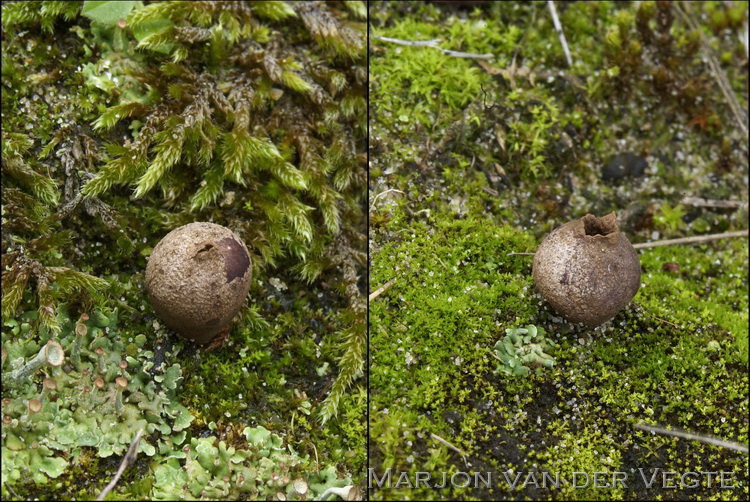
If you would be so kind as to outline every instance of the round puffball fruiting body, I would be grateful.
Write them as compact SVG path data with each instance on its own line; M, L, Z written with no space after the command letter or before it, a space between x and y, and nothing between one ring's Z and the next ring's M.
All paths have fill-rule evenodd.
M178 228L167 234L157 245L149 258L145 276L147 293L158 316L172 329L185 338L204 345L229 324L242 306L250 287L252 267L249 253L242 239L226 227L208 222L196 222Z
M590 214L555 229L544 239L535 254L533 262L533 277L538 290L557 312L572 322L580 322L590 327L597 326L611 319L631 301L639 289L641 269L637 253L630 242L619 230L616 223L616 216L614 212L600 218Z

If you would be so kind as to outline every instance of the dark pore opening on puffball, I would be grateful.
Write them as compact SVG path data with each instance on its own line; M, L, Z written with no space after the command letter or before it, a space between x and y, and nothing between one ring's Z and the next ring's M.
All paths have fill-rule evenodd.
M219 248L225 260L226 278L227 284L236 278L242 278L250 265L249 256L240 244L232 238L227 237L218 242Z
M592 215L586 215L583 219L585 235L590 236L600 235L605 236L617 231L616 225L613 219L606 221L602 218L598 218Z

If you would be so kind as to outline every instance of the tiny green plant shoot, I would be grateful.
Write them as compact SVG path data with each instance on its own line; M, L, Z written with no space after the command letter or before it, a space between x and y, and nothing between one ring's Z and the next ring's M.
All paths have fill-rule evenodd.
M546 333L543 328L532 325L527 325L523 328L512 328L506 329L506 336L498 341L495 345L493 355L500 361L495 371L517 376L527 376L534 368L537 373L541 373L541 367L552 368L556 362L553 356L544 352L558 346L550 339L545 337Z

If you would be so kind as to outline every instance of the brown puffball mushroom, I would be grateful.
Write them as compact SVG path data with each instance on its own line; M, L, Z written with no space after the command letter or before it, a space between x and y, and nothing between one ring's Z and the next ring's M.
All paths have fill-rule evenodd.
M252 273L252 267L249 253L241 238L227 228L213 223L196 222L175 229L165 236L154 249L149 259L145 275L146 289L155 311L168 326L182 336L199 344L206 344L218 333L228 325L240 309L249 290Z
M580 322L590 327L597 326L611 319L631 301L639 289L641 270L638 255L630 242L619 230L616 223L616 216L614 212L600 218L590 214L554 229L541 243L534 256L533 263L533 278L538 290L557 312L572 322Z

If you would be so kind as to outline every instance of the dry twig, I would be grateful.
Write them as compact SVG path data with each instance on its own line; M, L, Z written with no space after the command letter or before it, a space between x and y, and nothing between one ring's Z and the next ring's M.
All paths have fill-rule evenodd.
M748 230L744 230L742 231L730 232L718 234L713 234L675 239L670 239L658 241L635 244L632 246L636 249L640 249L663 246L681 244L692 244L701 243L709 241L727 238L746 237L748 236Z
M502 363L504 363L504 362L500 357L496 355L494 351L489 349L490 348L486 348L486 349L490 355Z
M385 42L394 43L399 45L410 46L428 47L436 49L449 56L461 58L477 59L484 60L489 60L495 57L489 53L483 54L478 54L459 51L455 51L443 48L437 45L441 40L437 39L422 41L411 41L373 35L371 38Z
M676 328L680 329L682 328L678 325L674 323L664 319L658 317L646 311L644 311L646 314L655 319L659 321L670 325Z
M431 437L436 440L440 442L452 450L458 453L462 458L467 466L468 464L466 459L468 455L460 449L441 437L431 432Z
M748 447L738 443L727 441L714 437L700 435L686 431L676 430L671 430L660 427L652 426L641 424L634 424L634 428L641 430L654 433L673 436L686 439L699 441L746 453L748 453Z
M726 208L738 208L747 203L741 201L725 200L704 199L704 198L684 196L680 203L684 204L699 207Z
M377 289L372 293L368 296L368 301L372 301L382 294L383 293L388 289L395 283L397 279L395 278L394 278L389 281Z
M5 486L14 497L18 499L21 499L11 487L6 481Z
M103 501L105 496L115 487L125 469L134 463L136 458L139 444L143 433L143 429L140 429L131 443L128 450L124 456L122 461L114 477L106 487L102 491L96 499L98 501Z
M496 197L500 194L495 190L493 189L488 187L482 186L482 190L495 197Z
M312 446L315 456L316 469L316 473L319 474L320 472L320 467L319 462L317 449L314 443L310 441L307 442Z
M558 17L555 6L554 1L548 0L547 2L552 18L555 30L557 31L560 41L562 45L568 66L571 67L572 65L572 59L565 36L563 31L562 26Z
M402 194L405 192L395 189L389 189L377 194L373 197L373 200L369 209L369 212L373 210L376 202L379 198L388 194L389 193L397 193Z

